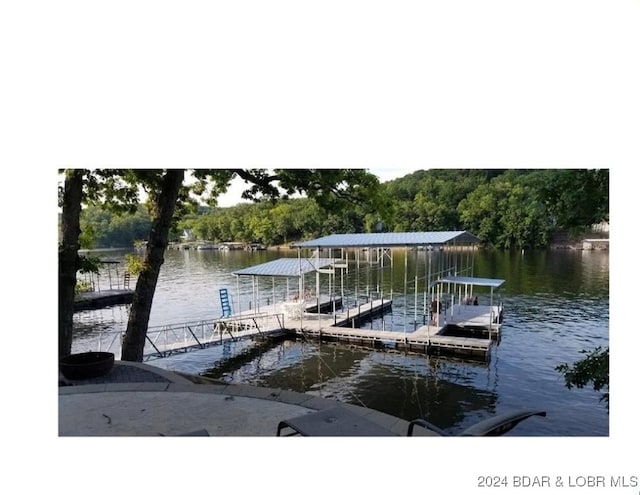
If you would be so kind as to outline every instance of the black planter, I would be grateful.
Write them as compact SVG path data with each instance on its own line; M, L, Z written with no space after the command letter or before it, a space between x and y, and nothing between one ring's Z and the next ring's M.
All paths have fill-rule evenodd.
M85 352L87 353L72 354L61 358L59 363L60 371L64 377L70 380L81 380L99 377L105 375L113 368L115 354L107 352Z

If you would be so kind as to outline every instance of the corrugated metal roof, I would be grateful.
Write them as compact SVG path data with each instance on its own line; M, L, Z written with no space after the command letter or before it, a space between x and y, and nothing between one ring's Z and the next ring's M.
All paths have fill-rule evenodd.
M318 268L322 268L330 266L338 260L330 258L320 258L319 260L315 258L281 258L276 260L246 268L233 272L237 276L259 276L298 277L302 274L312 272Z
M419 246L436 245L450 243L454 241L458 243L479 243L480 239L466 231L442 231L438 232L372 233L348 234L335 234L308 241L306 241L294 244L294 247L309 248L329 248L352 247L386 247Z
M481 278L471 277L452 276L450 277L446 277L438 280L438 282L452 283L459 284L472 284L478 286L483 286L497 288L501 286L506 280L500 279Z

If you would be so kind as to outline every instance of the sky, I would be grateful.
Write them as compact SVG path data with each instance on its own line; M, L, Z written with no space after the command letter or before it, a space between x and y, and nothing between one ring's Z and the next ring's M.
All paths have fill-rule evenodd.
M235 2L139 0L96 2L62 0L0 3L0 40L3 75L0 95L3 177L2 203L7 241L2 247L7 266L5 276L11 287L3 328L23 333L39 367L26 365L21 352L7 352L3 360L17 379L7 379L2 393L21 407L5 407L3 423L12 427L3 438L11 453L6 486L19 483L24 491L50 489L55 480L91 483L94 493L110 493L117 482L133 491L149 489L148 475L119 480L125 467L152 474L178 452L191 463L206 459L203 469L222 468L226 480L243 480L245 490L263 489L264 480L276 478L279 494L298 487L385 492L419 490L441 493L476 492L476 476L509 474L638 475L635 456L621 454L638 443L637 400L637 324L632 315L636 290L625 285L637 254L634 232L637 190L632 174L640 162L640 0L327 0L320 2L285 0ZM296 442L296 452L269 441L261 444L213 439L207 449L183 443L108 441L118 466L99 475L104 482L96 486L96 456L78 456L78 442L56 439L56 388L27 392L43 379L40 366L56 367L55 294L57 174L59 167L124 167L354 167L381 170L381 180L392 179L391 169L450 168L600 167L611 169L611 296L612 386L610 439L504 439L491 443L387 443ZM210 476L164 476L154 493L196 492L210 489ZM338 483L330 457L347 452L356 469ZM27 439L44 443L35 450ZM449 471L465 462L463 470Z

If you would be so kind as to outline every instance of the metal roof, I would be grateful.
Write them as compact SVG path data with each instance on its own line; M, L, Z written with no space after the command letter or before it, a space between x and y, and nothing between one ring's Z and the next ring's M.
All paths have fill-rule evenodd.
M500 287L506 280L501 279L481 278L471 277L451 276L439 279L437 282L451 283L458 284L466 284L496 288Z
M284 277L298 277L303 274L315 271L315 270L330 266L338 260L331 258L320 258L319 260L315 258L281 258L276 260L246 268L233 272L233 274L240 276L261 276Z
M466 231L441 231L439 232L410 232L343 234L335 234L311 240L293 244L294 247L307 248L335 248L358 247L391 247L414 246L421 246L445 244L454 242L459 243L479 243L480 239Z

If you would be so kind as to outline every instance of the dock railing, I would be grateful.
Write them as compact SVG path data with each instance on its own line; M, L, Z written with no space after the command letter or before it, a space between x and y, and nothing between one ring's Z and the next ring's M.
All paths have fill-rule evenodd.
M253 314L209 320L204 320L149 327L147 331L144 355L144 360L168 356L174 353L197 349L201 349L226 342L261 336L284 328L284 315L275 313L257 313ZM95 350L105 352L113 352L119 358L124 331L101 331L96 337L83 341L77 342L75 352L81 347L85 350Z

